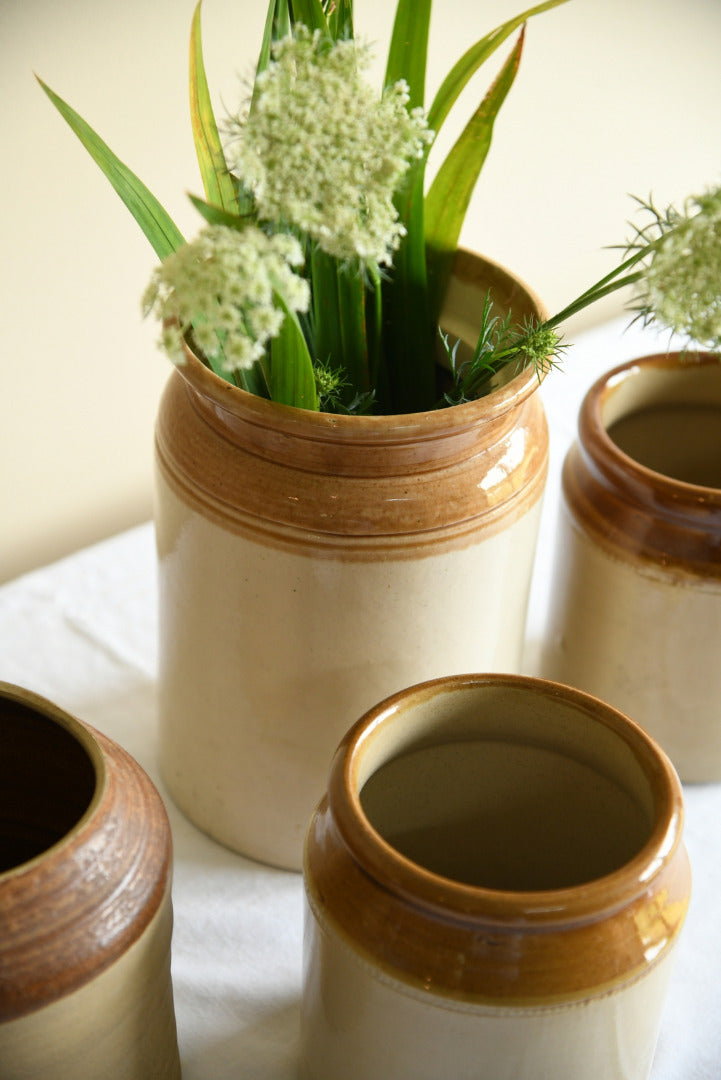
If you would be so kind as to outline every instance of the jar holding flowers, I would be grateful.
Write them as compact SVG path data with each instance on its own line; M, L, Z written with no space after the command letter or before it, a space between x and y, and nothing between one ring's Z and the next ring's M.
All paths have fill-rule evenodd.
M324 781L332 750L353 719L386 694L437 673L518 668L547 455L547 436L534 361L534 336L544 312L534 294L507 271L457 248L464 213L490 144L493 122L519 68L525 20L564 1L539 3L474 44L450 71L427 113L423 106L430 3L398 2L382 94L365 80L369 49L354 37L353 4L271 0L251 99L244 115L230 119L222 142L213 112L203 63L199 4L191 34L191 114L206 198L193 200L206 222L197 239L187 242L155 198L62 98L44 88L128 204L162 261L145 295L145 306L162 320L162 344L177 364L160 406L156 438L160 621L159 719L161 763L166 786L198 826L234 849L278 865L299 868L304 830ZM518 40L482 102L424 192L426 165L434 136L477 67L518 29ZM525 344L513 364L487 362L491 337Z

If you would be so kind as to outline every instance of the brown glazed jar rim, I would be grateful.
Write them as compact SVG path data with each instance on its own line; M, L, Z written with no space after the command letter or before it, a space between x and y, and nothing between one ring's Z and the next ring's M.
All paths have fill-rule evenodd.
M609 436L603 417L604 408L609 396L621 381L642 373L646 369L676 369L685 363L689 368L712 365L721 368L719 357L711 353L668 352L635 358L615 367L597 380L587 391L580 408L578 424L579 442L598 474L619 491L626 493L652 513L671 522L695 520L700 524L721 532L721 489L694 484L679 480L645 466L623 451Z
M172 840L166 810L156 787L134 758L115 742L40 695L10 683L0 682L0 700L14 703L63 728L86 751L96 778L94 793L81 817L55 842L35 856L0 873L0 907L7 919L0 920L0 1022L20 1017L45 1006L83 986L121 956L143 933L169 894L172 870ZM131 816L143 828L127 828Z
M493 422L520 405L536 391L544 376L529 365L486 396L458 405L412 413L367 415L347 415L308 410L271 401L253 394L223 379L203 362L185 345L186 361L175 367L189 388L230 416L242 413L244 420L261 428L271 427L284 434L313 440L375 445L379 442L398 443L444 436L485 423ZM542 318L546 313L541 301L529 287L492 260L461 248L456 253L456 263L462 267L475 264L484 265L493 276L523 289L527 303Z
M37 710L48 720L62 728L79 744L86 753L92 766L95 777L95 788L87 808L73 825L56 841L33 857L0 873L0 888L13 877L32 872L39 864L62 854L62 850L72 843L80 832L85 830L88 822L94 817L107 789L108 778L107 769L101 747L90 728L46 699L30 691L0 681L0 695L3 700L10 700Z
M357 866L381 887L417 909L425 910L432 919L437 916L473 927L497 926L510 931L579 926L607 917L647 893L654 880L679 847L683 828L683 803L680 783L671 762L641 727L604 702L574 688L527 676L487 674L474 674L438 678L395 694L368 712L350 729L332 761L327 795L329 810L342 842ZM364 745L410 698L420 699L445 690L472 689L488 685L524 689L566 701L614 731L633 750L654 794L655 820L648 840L632 859L616 871L581 885L553 890L515 892L472 886L443 877L407 859L382 838L366 817L360 801L356 778Z

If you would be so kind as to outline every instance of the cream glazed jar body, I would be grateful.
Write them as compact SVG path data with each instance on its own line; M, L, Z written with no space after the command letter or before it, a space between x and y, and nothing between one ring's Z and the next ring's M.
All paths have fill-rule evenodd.
M670 354L639 358L615 369L593 384L580 408L577 442L568 453L563 467L563 496L542 674L593 693L630 715L654 736L671 758L683 781L721 781L721 668L717 657L721 636L721 363L712 355Z
M264 862L299 870L306 827L324 785L332 753L351 723L376 701L423 678L459 670L516 670L520 663L529 588L547 466L548 435L535 372L523 371L483 399L423 413L394 416L345 416L287 408L248 394L221 380L192 357L171 377L160 407L156 431L156 530L159 560L159 731L161 771L173 797L196 825L227 846ZM541 310L534 298L512 275L477 257L462 252L457 258L442 322L449 332L471 342L487 290L518 317Z
M438 1080L646 1080L651 1066L675 944L684 919L690 891L690 874L682 836L681 786L670 762L643 730L607 705L569 688L517 676L481 675L440 679L401 692L369 712L348 734L332 763L327 794L311 822L305 849L306 919L301 1051L303 1080L408 1080Z

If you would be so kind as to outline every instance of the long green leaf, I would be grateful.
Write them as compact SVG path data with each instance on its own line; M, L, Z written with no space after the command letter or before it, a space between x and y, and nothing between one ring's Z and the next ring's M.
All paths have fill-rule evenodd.
M263 359L254 363L251 368L237 370L230 377L226 371L216 372L223 378L231 382L250 393L256 396L268 399L271 397L268 382L268 375L266 369L266 363Z
M523 49L524 31L522 30L516 45L487 94L450 151L435 177L425 198L425 232L431 309L435 320L439 313L466 212L477 180L490 147L495 119L516 77Z
M340 265L337 260L315 247L310 254L313 303L313 340L316 357L323 364L327 364L333 371L342 372L357 394L372 389L370 379L370 365L366 303L366 285L360 273Z
M411 108L424 105L426 66L431 7L431 0L398 0L387 62L384 85L388 86L401 79L405 79L409 87Z
M285 312L285 318L278 336L271 340L270 394L273 401L301 408L313 410L318 410L318 398L312 360L298 319L294 312L287 306L281 293L276 292L275 299Z
M342 366L343 341L340 326L337 265L335 260L316 246L312 246L309 257L312 289L314 344L315 354L320 363L330 365L333 370L339 370Z
M437 133L458 97L472 76L483 63L510 35L531 17L567 2L569 0L547 0L528 9L500 26L471 46L449 72L436 94L428 113L428 122L430 129Z
M329 36L329 29L327 19L320 0L291 0L292 16L292 23L303 23L310 31L319 30L325 35Z
M353 4L352 0L336 0L328 14L328 26L333 40L346 39L352 39L354 36L353 23Z
M259 57L256 69L256 75L261 73L267 68L271 58L272 42L287 34L290 28L290 21L289 0L269 0L269 3ZM253 96L254 101L257 91L256 87L254 83Z
M384 371L378 385L385 383L388 389L388 401L383 403L386 412L417 412L431 408L436 397L434 336L435 332L428 301L425 244L423 222L423 170L416 167L411 178L411 189L406 195L408 206L406 219L408 232L394 258L392 276L383 283L383 355Z
M429 407L435 396L435 369L432 330L428 321L423 192L425 160L414 165L403 188L393 200L407 234L394 258L392 277L383 283L383 368L379 378L379 387L387 386L388 400L383 403L385 411L418 411ZM398 0L385 75L385 86L404 78L409 86L410 107L424 106L426 66L432 0Z
M210 98L202 51L201 18L201 0L198 0L192 22L190 45L190 68L189 79L191 122L195 147L206 197L209 202L220 206L230 213L238 210L238 202L235 186L228 171Z
M366 333L368 353L369 386L375 390L378 398L387 397L388 391L385 371L381 369L382 347L383 313L381 276L377 269L369 270L369 280L366 292ZM383 383L381 386L381 373L383 377Z
M143 231L158 256L162 259L177 249L186 241L168 214L144 184L116 156L107 145L81 117L62 99L38 78L42 88L104 173Z
M339 322L342 341L342 362L343 368L356 393L364 393L371 389L370 378L366 316L366 288L362 275L353 269L346 269L339 265L337 270L338 287Z

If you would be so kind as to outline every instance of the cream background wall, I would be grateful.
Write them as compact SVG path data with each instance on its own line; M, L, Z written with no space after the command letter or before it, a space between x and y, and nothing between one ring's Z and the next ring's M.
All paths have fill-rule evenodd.
M150 187L189 236L199 223L184 193L201 192L187 116L187 38L195 0L0 0L1 295L4 315L0 351L0 581L151 516L152 503L152 429L157 400L168 373L167 362L154 350L155 326L142 322L138 300L156 258L102 175L36 85L35 71L81 113ZM633 206L627 192L674 202L721 179L721 0L575 0L530 21L521 72L505 106L462 240L513 268L556 310L613 265L615 256L603 247L624 240ZM209 82L219 112L237 106L253 68L267 5L261 0L203 0L203 31ZM451 64L472 41L522 9L523 0L435 0L428 81L429 97ZM378 44L377 75L382 70L395 4L388 0L356 0L357 31ZM482 70L440 145L449 145L498 66ZM616 297L570 327L572 333L621 309Z

